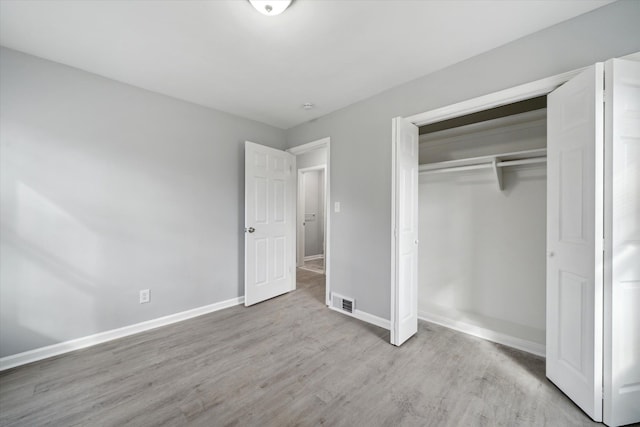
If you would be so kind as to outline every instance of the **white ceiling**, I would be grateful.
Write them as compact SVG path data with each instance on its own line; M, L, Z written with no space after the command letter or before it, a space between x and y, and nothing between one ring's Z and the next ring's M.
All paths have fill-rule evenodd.
M0 45L68 65L136 86L249 118L285 129L336 110L383 91L609 3L611 0L444 1L390 0L294 0L292 6L280 16L268 17L259 13L245 0L190 1L42 0L38 1L2 0L0 4ZM301 106L311 101L317 107L307 112Z

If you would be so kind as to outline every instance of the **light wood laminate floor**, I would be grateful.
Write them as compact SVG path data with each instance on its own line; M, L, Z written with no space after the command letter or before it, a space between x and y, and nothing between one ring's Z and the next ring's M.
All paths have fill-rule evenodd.
M324 275L299 270L299 285L296 291L249 308L239 306L0 373L0 424L4 426L125 426L187 425L202 426L573 426L596 425L544 377L544 359L421 321L418 334L399 349L390 345L387 331L329 310L324 305Z

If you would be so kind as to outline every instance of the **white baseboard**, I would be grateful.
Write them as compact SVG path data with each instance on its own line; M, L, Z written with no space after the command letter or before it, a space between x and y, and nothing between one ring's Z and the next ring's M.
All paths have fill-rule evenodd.
M304 261L308 261L317 259L321 259L324 258L324 254L317 254L319 255L314 255L302 257Z
M298 267L299 269L312 272L321 274L325 274L325 271L322 269L318 269L311 267L305 266L301 266L303 267Z
M388 330L390 329L390 321L379 317L356 309L352 314L347 312L331 306L327 307L332 310L348 316L353 317L360 320L374 325Z
M157 328L234 306L244 303L244 296L235 298L162 317L80 338L35 349L13 355L0 358L0 371L19 366L87 347Z
M475 325L462 321L451 319L437 314L420 311L418 315L418 319L437 324L460 332L474 336L521 350L540 356L545 357L545 346L536 342L526 340Z

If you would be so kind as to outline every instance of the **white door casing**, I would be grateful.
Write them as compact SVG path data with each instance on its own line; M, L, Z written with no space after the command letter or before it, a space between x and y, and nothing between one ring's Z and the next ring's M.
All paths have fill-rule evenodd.
M304 247L305 243L305 224L304 220L305 206L305 192L304 173L300 170L298 170L297 177L297 202L296 204L297 208L296 245L296 267L304 267L304 257L305 251Z
M418 127L405 119L398 117L393 120L392 177L392 229L392 268L391 317L391 343L398 347L417 332L418 320L417 316L418 244L418 144L419 135Z
M609 427L640 422L640 63L614 59L605 63L605 86L606 90L605 111L605 228L604 329L604 401L603 420Z
M548 95L547 152L547 292L546 375L552 381L595 421L602 421L602 381L603 263L603 104L603 65L598 63L584 71Z
M314 141L287 149L287 152L297 156L314 150L320 148L326 148L324 169L325 167L325 171L324 175L325 195L324 225L324 260L325 282L325 302L328 307L331 303L331 222L330 210L331 202L331 188L330 179L331 173L330 136L322 139Z
M296 184L295 165L295 157L290 153L246 141L245 146L245 305L248 306L285 293L295 289L295 228L296 224L295 211L295 188Z

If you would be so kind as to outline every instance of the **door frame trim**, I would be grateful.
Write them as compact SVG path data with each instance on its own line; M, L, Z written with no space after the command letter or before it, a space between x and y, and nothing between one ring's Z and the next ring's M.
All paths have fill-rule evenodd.
M496 107L540 96L546 95L584 70L589 67L581 67L581 68L520 85L470 99L460 102L406 117L403 117L417 126L421 126L466 115Z
M419 127L425 125L477 112L547 94L588 68L587 66L502 90L423 112L408 116L402 118L414 124ZM396 326L394 317L396 301L394 297L399 290L399 284L395 273L397 254L398 249L395 244L395 230L397 226L397 219L394 213L398 202L398 195L395 189L395 183L396 157L392 154L392 186L391 203L392 211L390 232L391 240L391 274L389 299L390 303L390 330L394 330ZM394 150L395 132L394 117L391 121L392 136L391 141L392 153Z
M330 257L331 249L331 212L330 208L331 204L331 182L330 180L331 176L330 161L331 157L330 152L330 136L316 140L284 150L296 156L320 148L326 148L325 179L325 269L325 304L330 307L331 299L331 255ZM298 232L296 226L296 234ZM296 240L297 243L297 235Z

